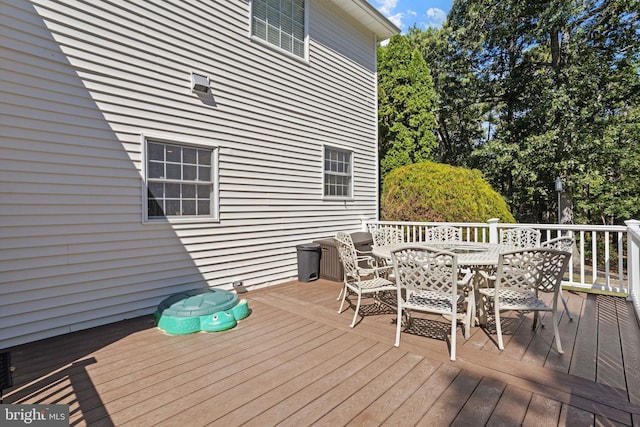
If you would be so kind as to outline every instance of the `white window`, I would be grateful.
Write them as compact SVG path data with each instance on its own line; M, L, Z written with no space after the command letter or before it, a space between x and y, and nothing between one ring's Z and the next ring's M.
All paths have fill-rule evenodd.
M195 219L217 219L217 149L211 147L192 145L187 145L148 138L146 142L145 170L146 182L146 220L174 218Z
M325 147L324 152L324 196L329 197L348 198L352 198L352 153L348 151L329 147Z
M306 45L305 8L305 0L253 0L251 10L252 21L251 24L251 35L298 57L305 58Z

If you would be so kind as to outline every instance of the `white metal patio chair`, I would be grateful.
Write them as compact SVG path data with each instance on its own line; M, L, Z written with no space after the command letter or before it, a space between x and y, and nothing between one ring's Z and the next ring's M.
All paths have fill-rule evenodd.
M541 244L541 247L556 249L562 251L567 252L572 255L575 241L572 237L568 236L561 236L556 238L546 241ZM559 294L562 302L566 313L570 321L574 321L572 317L565 299L562 292L562 288L560 285ZM544 292L552 292L553 290L541 286L540 290Z
M539 230L523 227L517 227L519 228L503 229L500 232L500 243L520 248L539 247L540 245L541 234Z
M391 252L396 278L397 302L398 314L396 332L395 346L399 348L402 323L406 317L406 326L410 328L412 311L417 311L447 315L451 316L450 360L456 360L456 335L458 316L458 307L467 302L466 310L462 308L465 338L469 338L471 321L475 310L474 292L468 289L472 277L471 272L462 279L458 280L457 255L452 253L422 246L414 246L395 250Z
M499 350L504 350L502 334L500 311L534 311L532 330L536 329L539 311L548 311L552 312L555 341L558 353L563 354L559 335L558 324L557 302L561 280L568 266L569 253L554 249L544 248L525 248L500 254L494 287L478 289L485 307L490 304L495 317L496 330ZM537 296L541 286L554 291L552 305L548 305Z
M443 225L445 226L438 226L432 227L426 230L426 234L425 238L426 242L446 243L457 242L462 242L462 238L461 229L457 227L449 226ZM460 270L462 277L471 271L468 267Z
M345 232L338 232L334 238L335 241L340 235L340 239L346 242L349 241L354 247L360 265L366 264L370 264L370 259L372 255L371 251L366 251L360 250L356 248L351 235ZM342 287L336 300L341 300L344 288L344 287Z
M435 242L462 242L461 232L460 228L449 226L435 226L437 227L432 227L426 230L426 235L425 240Z
M342 313L347 294L350 290L357 295L357 303L355 309L353 320L349 327L354 327L356 322L360 307L363 294L377 294L384 291L390 291L395 290L395 284L387 279L381 276L381 272L389 271L389 267L378 267L376 259L370 255L358 256L351 237L348 233L338 232L335 237L338 245L339 256L343 265L344 275L344 285L341 291L342 301L338 313ZM369 267L363 267L362 263L367 263Z
M404 234L402 229L391 227L382 227L372 231L373 247L388 246L388 245L404 243ZM391 259L383 258L376 258L381 265L391 266ZM395 279L391 268L385 276L393 282Z
M381 227L383 228L374 229L372 232L373 246L384 246L392 244L403 243L404 239L403 230L398 228L392 227Z

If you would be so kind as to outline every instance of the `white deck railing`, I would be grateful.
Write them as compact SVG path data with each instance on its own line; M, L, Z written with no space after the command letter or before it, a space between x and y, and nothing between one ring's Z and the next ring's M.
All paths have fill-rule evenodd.
M634 305L636 313L638 319L640 319L640 221L634 220L630 220L625 222L628 228L627 235L627 259L628 293L630 298Z
M626 226L613 226L558 224L524 224L500 223L496 218L483 223L400 222L363 220L363 231L370 231L382 227L391 227L403 229L406 242L417 242L424 241L426 228L442 225L454 226L460 228L464 241L497 243L500 229L519 227L529 227L541 231L541 242L569 233L576 242L567 280L563 282L563 286L571 286L588 290L610 291L627 295L633 300L640 318L639 300L640 296L640 221L628 221Z

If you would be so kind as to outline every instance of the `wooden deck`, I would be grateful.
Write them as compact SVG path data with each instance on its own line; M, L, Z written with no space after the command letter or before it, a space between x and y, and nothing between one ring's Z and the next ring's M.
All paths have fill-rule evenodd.
M341 425L364 426L528 425L535 426L640 425L640 331L630 304L622 298L565 292L575 321L563 317L560 326L565 354L561 357L552 346L553 334L551 326L531 332L531 315L504 320L506 350L500 353L491 334L477 327L467 342L458 330L458 361L449 361L446 337L447 324L436 320L415 321L413 333L403 333L400 348L394 348L395 314L370 304L363 311L368 314L352 329L348 327L353 309L337 315L339 283L322 280L306 283L293 283L251 291L245 295L253 312L235 328L225 332L170 336L154 327L152 315L12 348L14 388L5 391L4 403L60 403L70 405L71 425L114 426L266 426Z

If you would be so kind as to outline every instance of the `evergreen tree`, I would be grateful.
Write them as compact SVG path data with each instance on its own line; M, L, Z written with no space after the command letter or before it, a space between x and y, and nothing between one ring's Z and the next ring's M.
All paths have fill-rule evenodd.
M416 49L412 50L406 37L399 35L392 37L387 45L378 48L379 142L380 176L381 182L388 172L398 167L434 158L434 150L438 147L435 136L434 99L435 95L429 70L422 55Z

